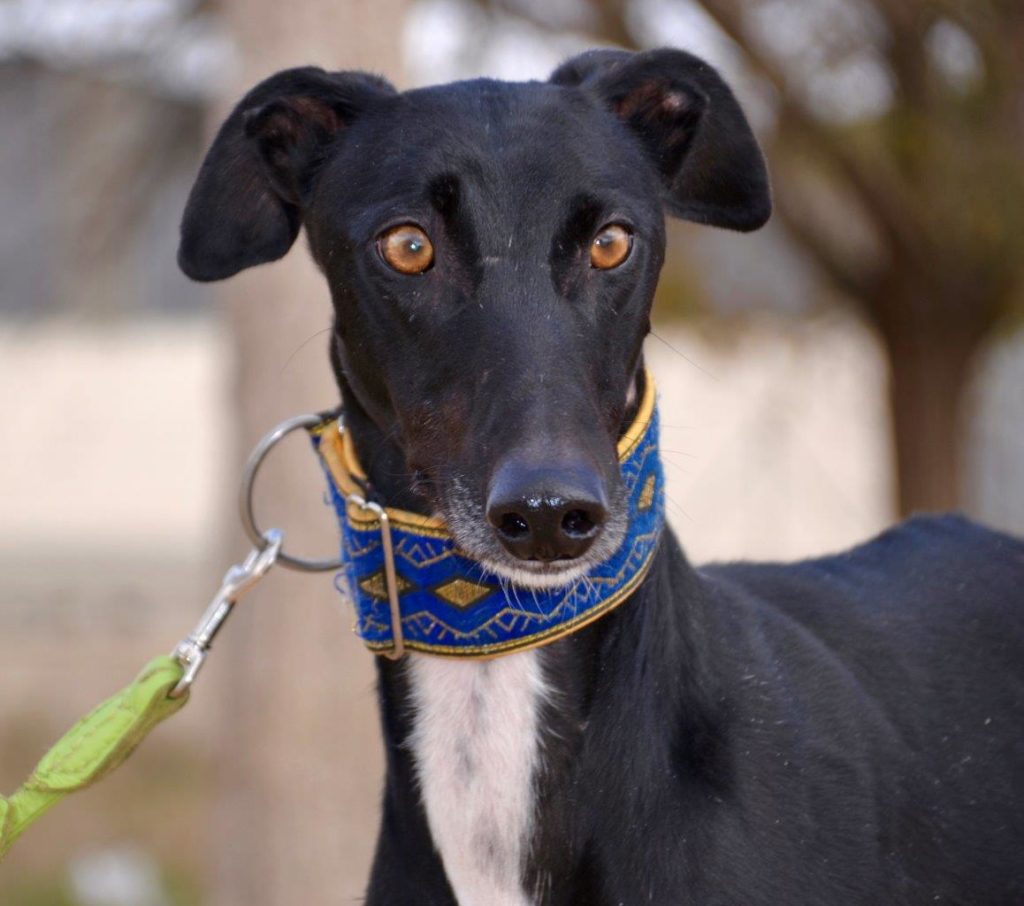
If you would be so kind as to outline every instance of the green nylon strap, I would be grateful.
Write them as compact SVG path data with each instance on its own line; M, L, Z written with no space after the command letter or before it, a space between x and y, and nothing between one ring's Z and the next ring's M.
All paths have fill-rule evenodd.
M128 757L155 726L179 710L187 700L187 694L175 700L167 695L181 678L183 669L176 659L162 655L150 662L134 681L74 725L46 754L27 781L9 798L0 797L0 862L23 831L50 808L71 793L91 785L118 767Z

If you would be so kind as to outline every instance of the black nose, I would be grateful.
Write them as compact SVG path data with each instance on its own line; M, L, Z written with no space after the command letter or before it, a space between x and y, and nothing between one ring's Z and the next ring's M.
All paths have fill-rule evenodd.
M579 557L589 548L600 533L607 516L606 499L600 474L592 466L582 463L538 467L511 457L499 467L493 479L487 503L487 518L504 546L516 557L525 560L551 561Z

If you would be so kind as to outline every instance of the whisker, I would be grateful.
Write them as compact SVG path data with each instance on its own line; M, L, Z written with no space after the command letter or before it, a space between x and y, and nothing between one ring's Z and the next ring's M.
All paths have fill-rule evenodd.
M710 379L717 382L719 379L709 372L667 340L661 336L652 329L649 334L662 343Z
M334 329L330 326L314 333L297 346L284 362L279 372L279 376L284 373L298 353L302 351L310 342L320 336Z
M692 523L696 524L692 516L670 495L666 493L665 498L667 503L673 506L678 513Z

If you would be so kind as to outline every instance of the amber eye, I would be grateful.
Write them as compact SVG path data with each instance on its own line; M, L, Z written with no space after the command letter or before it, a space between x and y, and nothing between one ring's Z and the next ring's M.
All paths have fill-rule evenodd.
M421 274L430 268L434 260L433 245L425 232L417 226L410 224L402 224L386 231L378 239L377 243L380 254L387 264L398 272L409 275Z
M632 233L624 226L620 224L609 224L602 228L592 242L590 250L591 265L595 268L606 270L618 267L629 257L632 248L633 238Z

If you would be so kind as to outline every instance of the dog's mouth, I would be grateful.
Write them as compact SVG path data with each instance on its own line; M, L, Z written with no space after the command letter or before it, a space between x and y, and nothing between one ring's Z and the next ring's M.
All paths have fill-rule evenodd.
M488 571L499 577L507 579L515 585L533 589L555 589L574 585L583 578L606 558L585 555L580 557L562 559L548 562L505 557L502 563L478 556L477 561ZM609 554L615 552L613 547Z

